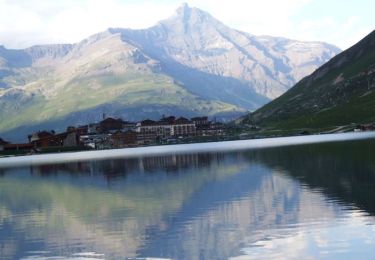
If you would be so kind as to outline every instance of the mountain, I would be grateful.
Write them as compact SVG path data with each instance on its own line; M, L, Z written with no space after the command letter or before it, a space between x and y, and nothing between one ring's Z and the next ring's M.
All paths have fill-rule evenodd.
M140 30L113 28L92 36L76 44L64 44L35 46L20 50L11 50L0 46L0 135L7 138L24 137L32 131L43 129L63 130L68 124L83 124L99 120L103 112L113 116L122 117L127 120L137 120L148 117L157 118L164 114L182 115L186 116L205 115L221 117L234 116L259 107L285 92L290 86L341 51L336 47L328 44L316 42L302 42L267 36L256 36L229 28L205 12L184 4L169 19L161 21L151 28Z
M264 36L256 36L229 28L202 10L183 4L173 16L148 29L144 30L111 29L109 31L121 33L124 40L130 42L140 48L151 56L163 61L165 72L181 81L193 91L205 96L211 96L213 91L220 89L221 93L215 93L220 98L228 99L232 102L241 102L248 109L253 109L261 103L258 98L247 95L243 96L249 88L256 93L269 99L273 99L283 93L300 79L340 52L338 48L328 44L316 42L301 42L280 38ZM228 83L234 84L228 88ZM199 79L199 84L195 81Z
M304 78L288 91L284 94L255 112L244 118L244 122L252 122L277 129L296 129L309 128L316 129L335 128L355 123L366 123L375 122L375 31L372 31L369 35L347 50L338 55L322 66L309 76Z

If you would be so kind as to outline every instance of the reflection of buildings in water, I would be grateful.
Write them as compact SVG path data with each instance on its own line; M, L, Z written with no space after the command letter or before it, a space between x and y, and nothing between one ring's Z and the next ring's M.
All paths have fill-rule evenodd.
M85 162L77 162L73 163L56 164L36 165L31 165L30 168L30 172L32 175L39 176L49 176L61 174L80 175L84 175L90 173L90 169L88 164Z
M173 173L183 169L192 169L208 167L214 164L216 165L220 163L225 156L224 154L182 154L166 156L146 157L141 158L121 159L87 161L70 163L30 166L30 171L32 175L39 176L49 176L61 174L68 174L74 176L96 176L100 175L105 176L108 180L126 176L131 173L150 173L158 171L165 171L168 173Z
M128 175L132 173L137 171L138 167L138 159L114 159L112 160L108 160L94 161L90 162L91 172L95 175L100 175L105 176L105 177L108 181L110 180L114 180L118 178L124 178Z
M137 170L138 160L132 159L127 159L125 160L114 160L92 161L88 161L69 163L56 164L46 165L38 165L30 166L30 170L31 174L39 176L48 176L62 174L68 174L74 176L98 176L102 175L109 179L117 177L126 176L129 172Z
M178 171L182 169L194 169L198 168L201 169L209 166L213 164L217 165L220 163L220 159L224 158L224 154L219 154L213 153L215 154L180 154L167 156L151 157L146 157L139 160L139 168L141 171L150 172L161 170L164 170L168 172L174 172Z

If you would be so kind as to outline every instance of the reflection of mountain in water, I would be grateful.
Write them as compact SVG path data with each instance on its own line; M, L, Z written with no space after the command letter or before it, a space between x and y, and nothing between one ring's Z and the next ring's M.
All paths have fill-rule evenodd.
M268 149L241 153L181 155L123 160L96 161L13 169L0 169L0 255L20 258L31 250L51 250L54 254L67 256L79 251L104 253L107 259L141 256L198 259L224 259L238 254L243 245L265 239L272 230L278 229L283 230L294 225L336 218L342 215L342 209L332 199L352 204L373 213L371 199L375 168L372 159L373 142L365 141L353 143L331 144ZM328 196L328 200L321 194L321 190Z
M0 202L3 217L0 222L6 222L9 236L0 238L1 242L5 248L12 249L9 254L17 257L17 251L39 250L37 245L28 243L28 237L33 237L37 240L46 248L56 248L62 251L58 254L69 255L75 248L74 241L84 240L85 250L105 252L108 257L135 256L135 250L140 247L145 238L145 230L151 226L164 226L163 218L174 214L191 194L203 187L205 183L220 179L224 179L236 173L241 166L221 161L222 155L206 155L202 157L194 156L182 156L159 159L117 160L101 162L89 162L49 166L40 166L28 168L2 170L3 177L0 182L1 197ZM108 182L108 172L117 177ZM24 222L41 224L36 226L31 225L26 228ZM146 170L152 166L160 170L152 171ZM126 170L124 175L119 175L121 169ZM177 169L169 172L163 168ZM191 163L192 167L184 166ZM20 214L19 218L13 217ZM196 169L194 165L201 168Z

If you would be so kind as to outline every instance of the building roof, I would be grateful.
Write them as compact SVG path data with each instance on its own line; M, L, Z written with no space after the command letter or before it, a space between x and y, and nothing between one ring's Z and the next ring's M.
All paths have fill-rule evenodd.
M48 140L53 140L53 141L66 139L69 134L76 133L75 131L71 131L69 132L65 132L54 135L51 135L43 137L37 140L30 142L33 143L38 143Z
M176 118L174 116L170 116L168 117L163 117L162 120L161 118L159 122L162 123L167 123L172 124L174 123Z
M140 122L142 126L148 126L155 125L158 123L154 121L149 119L145 119L147 120L144 120Z
M183 117L181 117L176 120L175 121L176 124L185 124L190 123L192 122L188 119Z
M44 138L54 136L54 134L50 132L46 131L43 131L36 133L39 138Z
M121 122L122 124L123 120L121 119L116 119L109 117L105 119L100 122L100 124L107 123Z

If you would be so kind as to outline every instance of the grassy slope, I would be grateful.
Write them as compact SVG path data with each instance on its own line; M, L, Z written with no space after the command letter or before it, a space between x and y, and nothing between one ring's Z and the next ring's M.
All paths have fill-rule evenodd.
M0 118L5 119L0 121L0 130L5 131L32 122L33 124L40 123L53 119L54 120L63 119L73 112L82 111L88 111L104 104L114 104L121 106L141 107L146 104L151 105L155 104L162 105L179 106L183 110L212 115L218 112L226 112L238 110L235 106L217 101L207 101L199 98L191 94L181 87L173 83L171 79L165 76L156 74L138 75L134 72L120 76L108 75L100 76L93 78L85 78L72 81L62 88L58 90L57 94L52 97L47 99L40 96L35 98L31 104L22 108L16 113L4 110L0 112ZM9 113L14 115L8 117Z
M270 128L287 130L308 128L313 129L329 128L354 123L363 123L375 121L375 50L374 45L375 33L373 32L363 40L356 45L341 54L338 55L329 62L321 67L310 76L302 80L285 94L261 108L245 120L257 123ZM336 82L337 78L342 78L342 82Z
M157 117L163 114L190 115L207 115L224 114L243 111L236 106L213 99L205 99L193 94L183 86L179 85L171 78L162 73L157 61L152 60L140 50L121 39L120 35L103 35L75 45L67 55L53 57L47 56L40 57L25 67L8 67L12 73L0 79L0 82L11 88L8 92L0 90L0 135L7 137L24 136L35 130L48 129L63 130L68 124L87 123L101 119L100 115L104 112L112 116L121 116L125 119L136 120L149 116Z
M340 106L314 114L308 115L301 115L296 118L290 119L280 122L273 122L273 126L276 128L286 129L311 128L309 129L323 128L327 128L345 125L353 123L369 123L375 121L375 92L370 94L362 97L357 97L353 98L350 102L344 105Z

